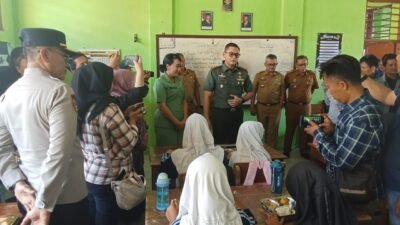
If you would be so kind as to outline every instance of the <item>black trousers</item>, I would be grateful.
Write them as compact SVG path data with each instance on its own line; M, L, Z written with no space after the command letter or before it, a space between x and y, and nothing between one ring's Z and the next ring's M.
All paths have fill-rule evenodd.
M88 198L86 197L80 201L75 203L65 204L57 204L54 208L53 212L51 213L50 220L50 225L89 225L89 209ZM22 215L25 216L26 212L23 207L18 201L18 205Z
M243 110L240 108L230 109L226 109L212 108L212 116L211 121L212 119L213 135L215 144L235 144L236 142L238 132L239 128L243 121Z

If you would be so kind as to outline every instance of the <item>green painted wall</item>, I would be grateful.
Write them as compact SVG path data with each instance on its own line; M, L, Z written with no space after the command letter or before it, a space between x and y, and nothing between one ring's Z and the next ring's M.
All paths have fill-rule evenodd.
M364 16L366 4L364 0L270 0L234 1L233 12L223 12L220 0L113 0L89 0L85 1L75 0L2 0L14 14L6 16L15 20L9 23L12 27L5 37L17 39L17 33L21 27L47 27L61 30L66 33L68 46L73 49L86 48L120 48L123 55L137 53L143 56L145 68L156 71L155 41L155 35L163 33L169 34L232 35L297 35L299 38L298 53L308 55L310 68L314 67L315 61L317 32L338 32L343 33L343 53L359 57L362 53L363 45ZM214 27L212 31L206 31L200 30L200 14L202 10L214 11ZM240 32L240 12L253 12L253 32ZM153 127L152 113L156 107L152 90L146 100L148 111L147 119ZM314 96L313 103L322 100L322 91L318 90ZM280 134L282 137L284 130L284 117L282 117ZM138 34L139 42L133 43L133 34ZM245 119L252 120L255 118L246 113ZM0 38L3 38L4 34L0 31ZM154 138L149 139L154 145ZM149 134L154 137L153 131Z
M3 30L0 30L0 41L5 41L9 42L13 45L18 44L15 40L15 32L16 26L14 22L15 20L14 18L15 14L13 14L14 10L13 4L12 0L2 0L0 1L1 7L1 12L2 20Z

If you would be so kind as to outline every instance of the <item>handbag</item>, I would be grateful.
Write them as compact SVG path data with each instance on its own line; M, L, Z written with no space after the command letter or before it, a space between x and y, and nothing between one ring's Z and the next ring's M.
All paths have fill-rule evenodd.
M146 194L145 185L146 187L146 181L142 175L138 175L134 170L124 175L124 177L120 180L111 181L111 188L116 196L116 200L118 207L125 210L129 210L133 208L138 205L145 200ZM101 135L103 143L103 147L104 151L108 151L108 145L107 147L105 134L103 128L99 127L99 131ZM108 163L111 165L111 162Z
M378 189L377 184L377 177L378 175L375 164L374 162L366 163L368 162L359 163L359 164L351 170L336 170L336 179L338 183L340 191L343 197L348 200L352 203L366 203L377 198L377 193Z
M112 181L111 183L111 187L115 194L116 198L117 205L122 209L129 210L135 207L144 201L146 196L146 192L145 188L146 182L142 180L144 180L142 175L139 175L133 171L128 173L124 176L122 180Z

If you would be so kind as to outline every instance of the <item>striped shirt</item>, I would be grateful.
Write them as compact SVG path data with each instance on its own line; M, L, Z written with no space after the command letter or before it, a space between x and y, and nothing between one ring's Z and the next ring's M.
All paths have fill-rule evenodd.
M351 103L344 106L339 115L334 134L331 136L325 135L321 128L317 129L314 133L315 138L318 144L319 149L322 155L327 162L327 171L332 177L336 168L344 170L352 170L359 162L375 160L373 158L380 152L383 142L383 125L381 119L381 115L377 104L370 99L368 92L364 92L362 96Z
M84 168L86 181L94 184L101 185L110 184L119 174L122 170L131 171L132 160L131 153L138 139L138 128L134 125L129 125L125 119L124 115L116 104L111 103L105 110L89 122L85 121L82 126L82 131L83 141L81 142L85 159ZM100 129L103 129L105 138L106 140L103 140ZM86 119L89 116L91 111L88 111ZM106 149L104 149L103 143L105 141Z

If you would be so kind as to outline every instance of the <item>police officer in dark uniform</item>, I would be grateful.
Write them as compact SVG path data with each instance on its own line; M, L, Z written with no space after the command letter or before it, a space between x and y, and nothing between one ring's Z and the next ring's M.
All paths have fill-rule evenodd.
M288 96L286 102L286 128L284 144L284 154L289 157L290 155L293 137L295 131L298 126L300 117L302 115L310 115L311 111L311 104L312 93L319 87L317 82L315 73L311 71L306 69L308 64L308 59L305 55L301 55L296 57L295 65L296 69L287 73L285 77L285 87L288 91ZM308 156L306 139L307 137L305 132L299 129L300 143L300 151L303 157L307 157Z
M215 144L232 144L236 142L237 134L240 126L243 121L243 112L241 106L244 102L253 97L253 86L249 77L247 70L238 66L238 59L240 56L240 49L238 45L234 43L228 43L225 47L223 55L224 59L223 64L212 69L209 73L204 84L204 115L210 125L213 129L213 133ZM210 118L210 109L212 109L212 114Z

